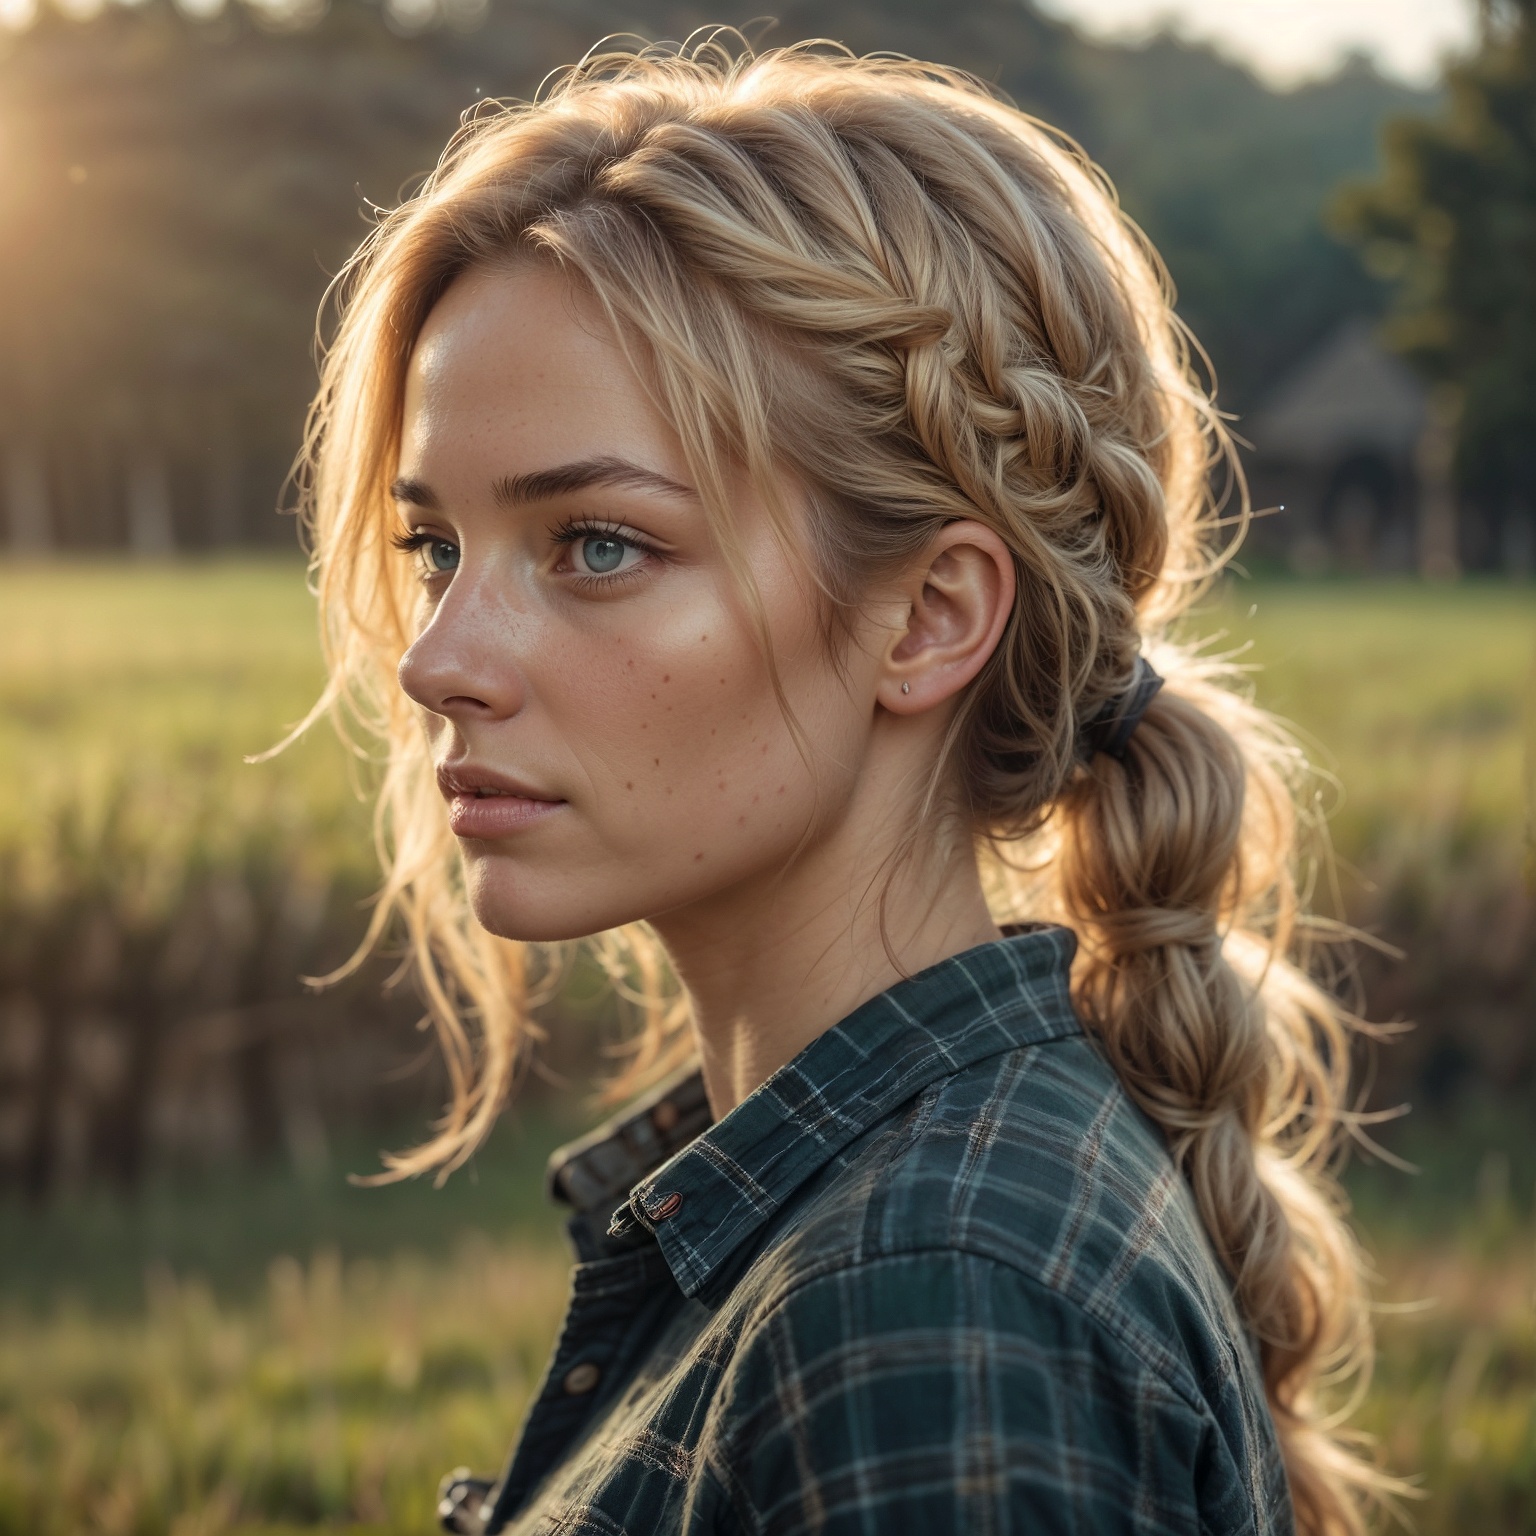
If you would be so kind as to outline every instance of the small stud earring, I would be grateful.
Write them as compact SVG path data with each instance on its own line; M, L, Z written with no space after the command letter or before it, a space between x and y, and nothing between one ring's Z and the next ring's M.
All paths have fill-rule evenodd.
M904 694L910 694L910 682L904 680L901 686L901 692Z

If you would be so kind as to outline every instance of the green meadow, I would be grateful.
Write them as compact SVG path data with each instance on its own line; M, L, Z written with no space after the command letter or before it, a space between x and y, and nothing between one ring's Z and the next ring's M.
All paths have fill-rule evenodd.
M128 1195L89 1178L63 1179L40 1202L0 1193L0 1536L291 1536L319 1531L398 1536L430 1530L437 1477L460 1463L492 1471L507 1449L559 1318L567 1272L557 1224L539 1196L547 1150L591 1119L590 1104L574 1091L514 1110L483 1152L444 1187L356 1188L345 1175L376 1168L377 1139L342 1129L323 1163L218 1161L152 1168ZM1411 952L1403 961L1376 955L1365 981L1436 1041L1486 1028L1494 1044L1467 1052L1457 1097L1379 1128L1380 1138L1416 1175L1363 1152L1347 1172L1359 1226L1376 1271L1381 1359L1358 1417L1392 1469L1417 1477L1425 1496L1407 1514L1424 1536L1514 1536L1536 1530L1536 1161L1528 1076L1516 1093L1488 1063L1516 1061L1531 1011L1527 747L1536 646L1536 592L1507 584L1233 582L1209 599L1197 624L1251 672L1258 697L1295 724L1320 770L1315 789L1336 855L1336 874L1319 879L1318 902ZM298 866L338 894L338 924L355 926L371 874L367 813L356 792L368 775L323 726L269 763L246 764L303 716L321 685L312 609L297 563L247 561L165 567L0 565L0 1001L49 989L39 949L7 936L58 932L89 893L94 921L121 908L124 934L173 923L207 871ZM1394 1086L1433 1099L1440 1058L1407 1043Z
M323 681L311 601L295 561L245 561L127 568L118 565L0 566L0 838L14 844L57 807L96 806L114 791L161 812L166 834L192 828L213 839L258 822L336 836L328 855L356 857L366 819L355 797L355 767L323 724L276 760L252 767L241 760L275 745L312 705ZM1334 844L1346 859L1377 857L1430 831L1460 852L1487 838L1505 844L1524 818L1523 732L1536 665L1536 596L1529 587L1471 581L1432 588L1409 582L1254 582L1235 578L1205 601L1190 626L1251 672L1260 700L1295 724L1330 781L1321 785Z
M166 853L226 850L256 827L314 850L316 856L351 863L367 856L366 817L355 795L355 769L332 732L318 729L270 763L254 766L243 760L275 746L310 709L323 682L313 603L296 559L246 560L224 564L125 567L117 564L54 566L0 565L0 781L0 847L38 848L45 829L64 817L99 818L108 804L126 801Z

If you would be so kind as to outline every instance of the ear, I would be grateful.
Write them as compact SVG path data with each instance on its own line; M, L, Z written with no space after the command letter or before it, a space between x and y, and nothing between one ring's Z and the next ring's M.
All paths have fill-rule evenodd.
M877 691L878 703L893 714L916 716L954 697L970 683L991 657L1002 635L1016 597L1016 575L1012 556L1000 537L981 522L965 519L944 525L898 585L907 607L906 626L891 637Z

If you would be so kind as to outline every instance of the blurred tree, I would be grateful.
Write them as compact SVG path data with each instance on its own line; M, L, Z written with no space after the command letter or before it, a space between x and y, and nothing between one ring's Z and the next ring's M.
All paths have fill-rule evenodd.
M1378 182L1346 188L1335 205L1336 223L1358 244L1365 268L1397 290L1387 332L1392 343L1446 389L1458 412L1454 471L1470 520L1462 550L1475 563L1529 564L1536 507L1536 0L1483 0L1481 44L1474 55L1447 71L1447 102L1440 116L1395 119L1385 130L1386 169Z
M1341 178L1368 173L1376 164L1376 140L1382 119L1429 100L1381 76L1366 57L1353 57L1336 75L1277 93L1222 58L1164 36L1137 55L1105 52L1093 61L1102 78L1095 98L1096 118L1085 139L1117 178L1128 210L1144 225L1178 284L1181 311L1216 363L1225 403L1246 411L1352 316L1379 313L1385 294L1323 222L1328 197Z
M24 33L0 35L0 479L13 542L122 543L144 550L282 531L270 512L314 376L308 343L323 284L363 233L367 200L386 205L431 165L462 110L480 96L530 94L545 73L615 31L677 38L710 21L747 21L710 0L464 0L178 0L140 0L79 20L48 9ZM893 49L955 63L996 81L1021 104L1072 133L1117 177L1126 205L1168 256L1186 314L1218 364L1225 402L1243 408L1344 317L1377 303L1371 280L1323 234L1318 212L1337 177L1370 170L1378 120L1427 100L1357 62L1332 79L1291 93L1271 92L1239 65L1165 35L1137 48L1093 44L1023 0L874 0L785 0L769 40L834 35L858 51Z
M167 505L180 477L185 505L218 508L235 534L242 465L261 464L262 498L270 510L312 378L306 343L319 291L360 235L359 193L392 202L406 173L431 164L425 147L446 137L462 104L460 83L422 66L417 50L359 6L339 8L306 33L268 30L245 11L197 26L161 2L131 12L115 10L86 25L46 14L0 67L0 208L0 406L11 438L24 432L49 444L56 512L88 525L61 529L66 538L116 541L122 534L147 551L171 537Z

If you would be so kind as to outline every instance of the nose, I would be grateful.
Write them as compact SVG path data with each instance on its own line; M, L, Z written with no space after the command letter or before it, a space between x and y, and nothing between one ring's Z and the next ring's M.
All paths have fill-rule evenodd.
M424 709L458 723L508 719L522 708L525 696L524 678L511 649L511 628L503 611L493 620L483 604L454 581L423 630L401 658L397 673L399 684L407 696Z

